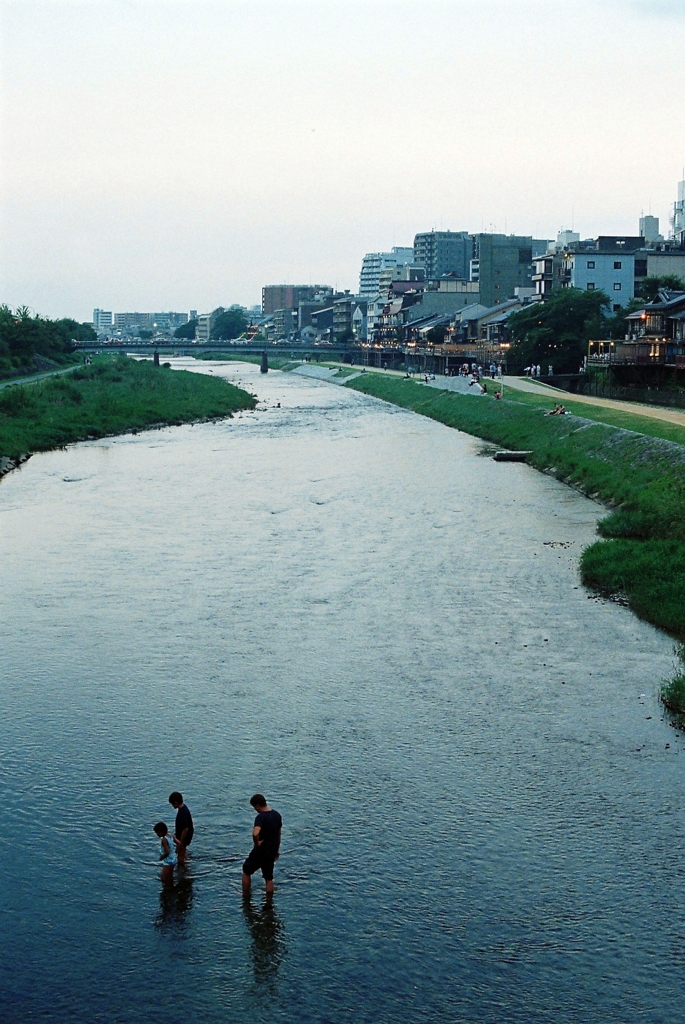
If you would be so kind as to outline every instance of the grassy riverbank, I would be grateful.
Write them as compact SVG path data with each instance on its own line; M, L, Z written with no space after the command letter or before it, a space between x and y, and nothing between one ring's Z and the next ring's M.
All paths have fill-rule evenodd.
M616 426L583 416L544 417L550 400L529 396L523 401L462 395L427 387L414 381L369 372L343 385L412 410L503 447L530 451L529 463L600 500L614 510L599 523L599 534L605 538L586 549L581 560L582 582L607 595L626 597L635 614L685 640L685 447L674 439L677 435L685 443L685 431L670 424L655 425L655 431L668 432L669 439L628 429L629 414L620 414L625 426ZM644 417L633 417L640 424Z
M254 408L256 401L252 395L217 378L184 371L176 371L154 366L151 362L105 356L97 358L91 366L82 367L64 376L53 377L34 384L8 387L0 391L0 456L14 460L23 454L53 449L75 441L138 430L157 425L171 425L230 415L238 410Z

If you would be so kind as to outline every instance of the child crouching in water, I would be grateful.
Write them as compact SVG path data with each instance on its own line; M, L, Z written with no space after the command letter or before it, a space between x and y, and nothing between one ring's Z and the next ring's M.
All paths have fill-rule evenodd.
M161 879L163 884L168 885L173 883L173 870L177 863L177 857L174 845L169 834L167 824L161 821L152 828L161 841L161 849L160 860L162 864Z

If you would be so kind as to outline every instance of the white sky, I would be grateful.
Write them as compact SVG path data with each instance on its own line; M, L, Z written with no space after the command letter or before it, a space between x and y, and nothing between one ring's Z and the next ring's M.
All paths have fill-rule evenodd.
M257 304L264 283L327 283L356 290L363 253L411 243L416 232L433 228L505 231L550 238L573 222L582 235L637 232L640 211L657 214L664 233L685 159L685 0L221 0L0 0L2 55L2 229L0 301L29 305L40 314L91 319L93 306L116 310L207 309L236 302Z

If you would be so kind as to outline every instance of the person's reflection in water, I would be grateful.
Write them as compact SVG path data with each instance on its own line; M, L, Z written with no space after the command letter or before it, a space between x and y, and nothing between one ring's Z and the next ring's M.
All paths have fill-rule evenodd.
M187 873L181 873L173 886L164 886L160 892L160 910L155 922L155 927L167 933L183 937L188 925L187 916L192 906L193 894L193 879Z
M255 983L262 984L274 981L285 952L285 931L284 926L274 907L272 894L266 894L260 908L254 905L249 894L243 897L243 909L247 925L252 938L252 954Z

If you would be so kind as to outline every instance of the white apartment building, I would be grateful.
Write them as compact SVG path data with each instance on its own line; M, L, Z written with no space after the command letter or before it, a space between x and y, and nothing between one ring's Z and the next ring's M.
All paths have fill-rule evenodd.
M383 252L369 253L364 256L360 273L359 297L363 299L375 299L379 291L381 273L388 268L413 263L414 255L413 247L395 247L389 252Z
M611 308L615 312L626 306L634 296L635 266L635 252L601 252L589 251L563 253L562 277L566 287L577 288L586 291L602 291L608 296Z
M113 316L112 311L107 311L97 308L93 309L93 326L96 331L111 331L113 324Z

